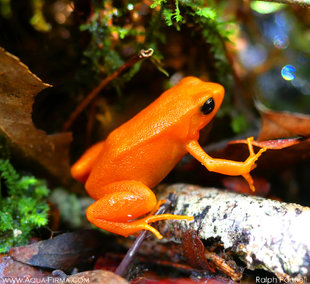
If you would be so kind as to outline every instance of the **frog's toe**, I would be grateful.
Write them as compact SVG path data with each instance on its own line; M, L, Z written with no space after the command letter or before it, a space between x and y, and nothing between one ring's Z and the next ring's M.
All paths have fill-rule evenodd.
M248 183L249 186L252 191L255 192L254 182L252 176L248 173L246 174L244 174L242 175Z
M157 230L153 227L145 223L143 225L142 223L140 227L139 225L139 229L142 230L147 230L153 233L158 239L162 239L163 237L158 230Z
M177 220L186 220L191 221L194 219L193 216L180 215L166 214L159 214L161 215L156 215L148 216L142 219L136 221L134 221L139 223L138 227L139 226L141 226L143 229L148 230L155 234L156 237L160 239L162 238L162 235L153 227L147 224L152 223L158 221L164 220L168 220L172 219Z

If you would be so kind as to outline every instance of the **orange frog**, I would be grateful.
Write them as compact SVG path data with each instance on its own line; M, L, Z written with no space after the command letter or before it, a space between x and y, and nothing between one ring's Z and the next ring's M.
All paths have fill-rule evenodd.
M166 91L156 100L130 120L111 132L107 139L94 145L72 166L71 173L74 178L84 183L86 189L90 196L96 200L87 210L87 217L90 222L103 229L120 235L127 236L144 229L153 232L158 238L162 238L161 234L148 224L159 220L174 219L181 219L192 220L193 217L168 214L153 215L163 201L157 202L154 194L150 188L155 186L171 171L184 155L188 152L206 167L210 171L233 176L242 175L248 182L250 186L254 191L252 178L249 173L255 166L255 162L265 149L262 149L255 155L251 142L252 138L248 138L248 146L250 154L246 161L240 162L222 159L214 159L206 154L198 142L200 130L211 121L220 107L224 96L224 90L222 86L216 83L204 82L194 77L186 77L175 86Z

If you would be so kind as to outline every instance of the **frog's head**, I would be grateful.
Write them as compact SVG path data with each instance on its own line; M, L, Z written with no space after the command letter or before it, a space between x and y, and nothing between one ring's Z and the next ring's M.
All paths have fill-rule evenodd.
M195 77L187 77L178 82L180 89L185 91L185 94L183 94L182 99L187 100L184 103L188 105L187 114L187 119L185 120L189 122L189 133L188 133L191 138L199 137L199 130L205 126L212 120L219 109L222 103L224 96L224 88L220 84L208 82L205 82Z

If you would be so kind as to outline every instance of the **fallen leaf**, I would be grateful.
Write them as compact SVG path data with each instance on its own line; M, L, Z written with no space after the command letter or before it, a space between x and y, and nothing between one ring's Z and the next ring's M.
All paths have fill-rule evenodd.
M215 273L215 269L214 268L207 260L204 254L205 248L203 243L202 242L193 231L189 230L185 232L182 240L182 244L183 254L187 261L192 267L197 268L204 269L213 273Z
M310 116L308 115L296 113L286 112L278 112L270 110L264 106L260 103L256 103L256 107L260 112L262 116L262 125L261 130L259 134L258 141L270 140L271 139L284 138L297 136L310 137Z
M268 148L257 161L258 168L281 168L293 165L300 162L305 161L310 159L310 138L306 139L302 138L290 138L286 139L278 139L266 141L253 141L252 144L260 148L264 147ZM233 160L238 158L238 153L248 153L246 140L237 140L229 143L222 151L218 151L217 155L221 157L228 157Z
M14 260L9 256L3 255L0 259L0 280L6 279L8 283L40 283L38 282L31 281L35 279L38 280L40 279L43 284L43 280L49 278L53 277L51 271L43 271L43 270Z
M16 57L7 52L2 48L0 48L0 133L6 137L14 155L19 158L18 161L23 160L36 163L38 167L56 178L61 182L67 184L71 179L69 169L69 145L72 139L71 133L64 133L51 135L47 135L44 131L37 129L34 125L31 118L32 108L35 96L41 91L50 86L31 73L27 66L25 65Z
M63 281L62 284L69 283L80 283L99 284L103 283L116 284L128 284L129 282L125 280L125 279L114 273L109 271L101 270L94 270L92 271L87 271L70 276Z
M26 264L44 268L55 269L59 269L65 271L70 271L76 267L81 267L92 263L94 255L98 252L104 241L103 236L99 231L93 230L86 230L77 232L62 234L54 238L29 245L21 247L17 247L10 249L9 253L12 258Z
M262 148L264 147L268 149L281 149L293 146L294 145L296 145L305 140L306 139L296 138L287 138L285 139L278 139L262 141L252 141L252 145ZM247 140L243 139L244 140L235 140L228 143L231 144L237 144L241 143L243 144L247 144Z

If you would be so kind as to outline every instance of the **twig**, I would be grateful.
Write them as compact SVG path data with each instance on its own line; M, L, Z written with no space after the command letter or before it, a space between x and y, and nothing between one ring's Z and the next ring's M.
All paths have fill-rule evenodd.
M304 7L310 7L310 1L308 0L262 0L260 1L268 2L272 2L284 4L291 4L298 5Z
M140 234L135 241L128 251L116 270L115 273L121 276L125 276L126 275L131 263L132 263L142 243L149 233L149 231L145 231L145 230L140 233ZM169 195L166 201L157 211L154 215L164 214L167 210L175 200L175 198L173 194L169 194Z
M62 131L64 132L68 130L71 126L77 117L89 104L100 92L108 83L117 77L126 69L131 67L143 59L151 57L153 53L153 49L150 48L146 50L142 49L139 53L140 54L136 55L126 62L115 71L109 76L102 80L96 88L92 90L78 106L70 116L69 118L64 125Z
M91 143L91 138L92 130L94 123L96 113L96 109L98 102L98 98L97 98L93 100L90 107L90 111L87 124L86 133L86 138L85 136L86 144L85 142L86 148L90 147Z

